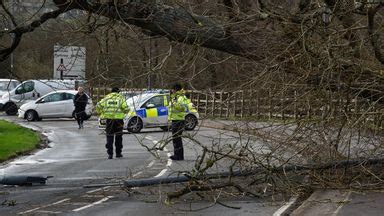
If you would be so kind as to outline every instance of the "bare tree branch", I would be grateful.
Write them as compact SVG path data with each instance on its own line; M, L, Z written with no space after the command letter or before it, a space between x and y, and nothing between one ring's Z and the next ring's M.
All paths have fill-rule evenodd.
M192 14L183 9L161 4L152 4L136 2L129 2L123 5L99 4L100 3L90 4L84 0L69 1L61 0L53 0L59 8L70 8L84 10L113 19L119 19L124 22L137 26L156 35L167 37L169 40L214 49L255 60L264 60L267 56L267 52L260 52L260 50L269 50L274 49L273 43L269 40L263 40L263 38L272 38L272 32L269 36L267 31L253 33L252 37L259 38L256 43L243 34L235 35L228 35L225 30L228 24L220 24L207 17L198 15ZM235 23L232 25L239 25L239 23ZM284 41L282 38L280 41Z
M64 7L63 7L54 11L43 14L39 19L35 20L29 24L27 25L14 27L16 28L8 32L13 35L12 36L12 44L7 48L0 50L0 61L3 61L16 49L20 42L24 33L32 32L33 31L44 23L50 19L54 19L56 18L70 8Z
M375 55L378 60L383 64L384 64L384 56L382 52L381 51L380 46L383 44L380 44L379 37L379 33L375 25L375 17L376 13L384 6L383 2L375 7L369 8L368 13L368 35L369 33L371 43L374 50Z

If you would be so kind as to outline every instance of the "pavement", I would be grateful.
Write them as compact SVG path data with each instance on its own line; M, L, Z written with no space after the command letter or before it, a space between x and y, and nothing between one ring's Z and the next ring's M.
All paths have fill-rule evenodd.
M274 216L281 215L303 216L310 215L327 215L350 216L360 216L364 215L371 216L380 216L384 215L384 190L381 189L377 190L361 190L363 191L340 189L317 189L309 197L303 200L294 197L272 215ZM250 124L238 121L212 120L207 119L202 122L203 127L210 127L225 130L239 130L239 128L245 129L245 127Z

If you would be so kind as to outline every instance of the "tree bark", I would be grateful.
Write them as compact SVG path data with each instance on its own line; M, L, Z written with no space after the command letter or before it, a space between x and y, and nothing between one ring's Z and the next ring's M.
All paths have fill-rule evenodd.
M384 3L382 3L378 5L378 6L370 8L368 11L368 35L369 33L371 43L374 50L375 55L378 60L383 64L384 64L384 56L380 48L382 44L380 43L379 34L379 33L376 28L375 21L375 16L378 11L382 8L384 7Z
M105 4L96 3L92 5L85 0L76 0L72 1L62 0L53 0L59 8L67 8L67 10L76 9L84 10L113 19L117 19L123 22L134 25L150 32L154 35L164 36L170 40L193 45L219 50L224 52L258 61L265 59L271 52L276 54L275 50L278 46L270 39L273 38L277 41L284 41L286 40L276 38L275 32L265 30L252 32L252 40L249 40L249 35L245 35L239 32L229 34L227 31L228 27L227 24L221 24L214 21L210 18L198 15L192 14L182 8L173 7L162 4L152 4L137 2L128 2L123 5Z

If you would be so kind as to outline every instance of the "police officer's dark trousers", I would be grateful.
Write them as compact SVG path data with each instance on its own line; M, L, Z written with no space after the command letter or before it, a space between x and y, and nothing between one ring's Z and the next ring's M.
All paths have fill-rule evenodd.
M123 128L124 123L122 119L107 119L106 124L106 133L107 141L106 146L108 155L111 156L113 155L113 144L115 141L115 146L116 156L119 157L121 156L123 146L122 142Z
M172 120L172 138L174 150L174 155L177 159L182 160L184 160L184 155L182 139L182 135L185 125L185 121L181 120Z

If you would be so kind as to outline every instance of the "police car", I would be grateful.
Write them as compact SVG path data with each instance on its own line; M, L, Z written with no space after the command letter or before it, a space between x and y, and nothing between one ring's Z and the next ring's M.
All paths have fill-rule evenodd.
M137 95L127 99L126 102L131 111L124 117L124 129L128 130L129 132L136 133L140 132L142 128L149 128L160 127L162 130L167 131L170 125L168 121L168 105L170 98L169 93L150 92ZM185 130L194 130L198 123L199 115L196 109L192 103L189 103L185 119L186 123ZM105 128L106 120L104 119L99 119L99 128Z

